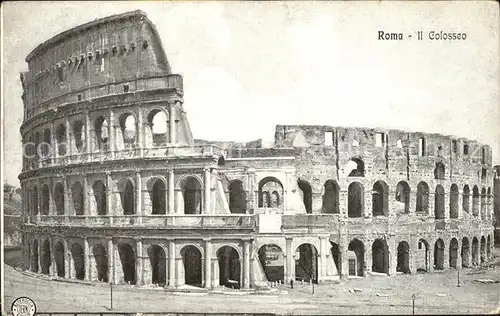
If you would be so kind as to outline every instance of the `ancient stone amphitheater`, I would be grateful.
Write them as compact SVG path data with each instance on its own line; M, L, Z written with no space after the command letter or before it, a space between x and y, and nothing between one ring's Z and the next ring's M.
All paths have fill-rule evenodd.
M26 58L30 70L21 74L25 117L21 129L24 148L23 169L20 177L23 195L23 262L25 270L58 278L143 286L158 284L166 287L211 289L222 286L245 289L266 286L268 282L298 280L322 282L373 274L422 273L451 268L459 269L484 262L490 258L493 245L492 206L493 173L490 147L464 138L396 130L323 126L276 126L274 148L265 148L260 141L245 143L193 140L183 102L183 83L181 75L173 74L155 27L142 11L134 11L93 21L61 33L36 47Z

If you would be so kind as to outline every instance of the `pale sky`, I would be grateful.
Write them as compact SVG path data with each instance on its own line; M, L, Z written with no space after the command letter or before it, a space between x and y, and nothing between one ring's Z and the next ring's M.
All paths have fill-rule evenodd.
M459 2L358 2L354 3L334 2L259 3L223 2L188 3L184 2L3 2L2 12L4 139L4 180L18 186L17 176L21 170L21 140L19 129L23 116L22 91L18 73L28 69L24 59L38 44L66 30L94 19L138 9L143 10L157 27L173 72L184 75L185 107L194 137L213 140L251 141L260 138L272 142L276 124L319 124L323 125L381 127L461 136L493 146L494 164L500 164L500 121L499 10L497 1L471 3ZM426 35L431 30L468 33L465 41L430 41ZM400 41L378 41L377 36L379 30L412 34L414 38ZM424 41L416 41L416 33L424 30Z

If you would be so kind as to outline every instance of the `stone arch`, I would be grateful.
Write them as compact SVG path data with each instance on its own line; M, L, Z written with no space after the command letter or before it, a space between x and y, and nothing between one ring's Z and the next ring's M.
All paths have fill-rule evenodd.
M135 251L129 243L124 242L119 244L118 245L119 256L122 268L124 280L125 283L136 284L136 268Z
M480 204L481 202L480 218L481 220L485 220L486 218L486 197L487 199L486 192L486 188L483 187L481 190L481 197Z
M467 212L467 213L469 212L470 198L470 189L468 185L465 185L463 189L463 194L462 207L463 211Z
M58 277L65 277L65 252L64 247L61 241L59 241L55 244L54 249L54 257L56 266L57 274Z
M483 263L487 261L486 256L486 240L484 236L481 236L480 245L480 263Z
M472 242L472 264L474 265L478 265L479 263L479 242L477 238L478 237L473 237Z
M158 284L163 286L166 285L167 279L166 270L167 266L166 253L164 249L159 245L151 245L148 249L148 256L150 261L152 274L151 276L152 278L151 280L152 284Z
M243 187L243 182L237 179L229 182L229 208L231 213L242 214L246 214L246 192Z
M182 195L183 204L184 210L184 214L202 214L202 182L196 177L190 175L183 178L180 184Z
M396 270L397 272L401 272L405 274L409 274L410 272L410 247L407 241L402 241L398 243L397 252L397 265Z
M423 181L419 183L418 183L417 187L416 206L416 213L426 215L428 215L429 209L429 187L427 183Z
M84 250L80 243L74 243L71 247L71 253L74 265L76 279L83 280L85 276L85 270L84 257L85 255Z
M71 191L73 200L74 210L74 214L77 215L84 215L84 203L85 203L83 186L82 186L80 182L76 181L72 186Z
M479 189L477 185L476 184L473 188L472 210L473 216L478 216L479 210L479 204L480 200Z
M123 215L133 215L136 213L135 204L135 197L134 182L129 178L123 178L118 181L118 190L120 195L120 199Z
M117 145L118 149L123 149L132 148L136 142L137 134L137 121L135 116L131 112L127 112L120 115L118 119L120 129L119 133L121 134L118 140Z
M458 268L458 247L459 249L458 241L456 238L452 238L450 242L449 255L449 266L453 268Z
M418 244L418 248L415 252L414 254L416 258L415 259L417 267L417 271L429 272L431 271L430 254L430 246L426 240L424 239L419 239Z
M462 267L469 267L469 263L470 249L469 240L467 237L463 237L462 240L461 256L462 258Z
M66 155L67 151L67 143L68 141L66 135L66 126L63 124L59 124L56 128L55 133L57 145L57 151L58 155L62 156Z
M348 177L364 177L365 175L365 166L364 161L360 158L351 158L348 164L349 167L353 166L348 175Z
M239 251L235 248L231 246L222 246L216 251L217 255L219 267L219 284L223 285L228 287L239 288L241 284L241 267Z
M396 213L399 214L403 214L401 213L408 214L410 211L410 195L411 191L410 187L406 181L400 181L397 183L395 196L396 206Z
M324 193L322 197L322 213L340 213L339 206L339 196L340 188L336 181L332 180L327 180L324 185Z
M445 217L445 193L444 189L442 185L438 184L436 187L435 192L435 210L434 208L435 215L435 219L444 219Z
M457 185L456 184L452 184L450 190L450 218L454 219L458 218L458 213L459 195L459 190Z
M298 179L298 186L299 188L302 192L302 199L305 209L308 214L312 213L312 189L310 183L302 179Z
M307 243L303 243L297 247L296 252L296 265L295 269L296 277L297 278L307 281L311 281L318 284L318 252L315 246L311 244Z
M78 120L73 123L72 127L73 133L74 143L76 150L80 153L84 152L85 146L84 140L85 134L85 127L83 123L79 120Z
M31 247L31 266L30 264L31 271L37 273L39 270L39 246L38 241L37 239L33 239Z
M445 173L446 173L445 169L445 165L441 162L437 162L435 166L434 173L434 178L437 179L445 179Z
M278 207L282 206L283 186L280 180L274 177L264 177L259 183L259 204L258 202L259 207ZM275 206L271 201L271 196L274 195L274 199L276 199Z
M180 249L180 253L182 258L184 270L184 283L190 285L200 287L203 285L202 274L203 269L202 268L203 262L202 258L202 254L198 247L191 245L186 245Z
M348 274L355 276L364 276L364 270L365 266L364 257L365 252L364 245L360 240L355 238L349 243L348 248Z
M59 182L55 185L54 192L54 200L56 208L56 214L59 215L64 215L65 213L65 194L63 185Z
M94 125L94 131L95 133L94 142L98 151L105 152L103 151L108 151L109 147L109 123L107 119L103 116L100 116L95 120Z
M362 183L358 182L352 182L348 187L348 217L362 217L364 209L364 188Z
M440 238L436 240L434 247L434 269L437 270L443 270L444 268L444 256L445 246L444 241Z
M168 135L169 116L168 112L162 108L154 108L148 112L147 117L148 128L146 130L146 138L147 146L161 146L165 145L169 142Z
M107 213L107 200L106 187L102 181L98 180L96 181L95 181L92 187L98 216L99 215L106 215Z
M372 193L372 216L388 216L389 205L388 204L388 193L389 189L387 185L384 181L378 180L380 181L375 182L373 186Z
M378 238L373 242L372 247L372 272L384 273L389 274L389 253L387 243L385 240Z
M259 261L261 265L266 276L267 280L272 282L276 281L285 280L284 269L285 264L284 259L284 253L282 249L278 245L274 244L265 244L260 247L258 251L258 255Z
M108 282L109 279L108 274L108 257L106 249L101 243L98 243L94 245L92 249L93 255L95 262L97 274L97 277L98 281L107 282Z
M167 191L167 187L164 179L158 177L154 177L149 179L147 183L147 188L149 192L149 196L151 201L151 214L155 215L162 214L166 214L167 204L167 196L166 198Z

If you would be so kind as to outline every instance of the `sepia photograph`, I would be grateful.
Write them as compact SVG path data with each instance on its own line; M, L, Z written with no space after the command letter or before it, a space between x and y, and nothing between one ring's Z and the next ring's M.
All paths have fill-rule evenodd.
M168 315L385 315L500 314L500 8L496 1L124 1L6 1L1 4L1 167L3 195L1 202L1 314L15 316Z

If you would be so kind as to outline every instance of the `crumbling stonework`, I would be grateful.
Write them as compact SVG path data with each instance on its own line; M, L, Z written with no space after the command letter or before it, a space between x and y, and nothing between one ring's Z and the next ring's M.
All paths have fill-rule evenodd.
M315 282L331 281L351 275L410 273L468 266L489 260L493 243L493 173L490 147L462 138L394 130L321 126L276 126L275 147L264 148L261 141L246 143L194 141L183 105L182 77L172 73L155 28L142 11L135 11L90 22L60 34L40 45L27 58L29 71L21 75L25 115L21 130L25 152L21 180L23 196L23 269L64 278L141 285L155 284L176 287L186 284L210 289L221 286L248 288L266 285L268 281L305 280Z

